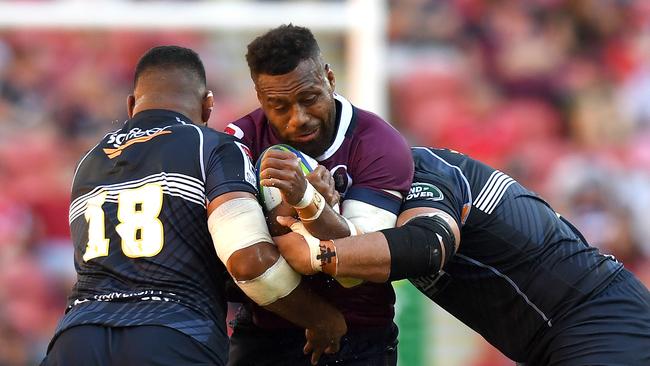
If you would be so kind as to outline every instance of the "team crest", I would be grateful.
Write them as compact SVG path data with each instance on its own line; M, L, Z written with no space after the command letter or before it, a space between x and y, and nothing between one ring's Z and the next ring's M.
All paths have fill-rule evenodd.
M343 197L347 192L347 191L352 184L352 178L349 174L347 170L347 165L338 165L331 169L331 173L335 183L335 188Z
M443 200L444 196L440 189L433 184L425 183L413 183L405 200L425 199L434 201L438 201Z

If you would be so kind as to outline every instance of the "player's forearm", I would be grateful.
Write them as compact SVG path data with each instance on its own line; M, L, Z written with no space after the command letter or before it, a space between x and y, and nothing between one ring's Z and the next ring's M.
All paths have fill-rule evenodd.
M288 295L270 304L264 306L264 308L290 321L301 328L317 329L323 329L334 326L340 327L346 323L342 315L335 307L328 303L308 289L303 282Z
M390 273L391 263L390 252L385 237L380 232L376 232L360 236L350 237L339 239L333 241L337 258L336 267L325 263L322 267L323 272L340 277L348 277L361 279L373 282L387 282Z
M323 210L318 219L311 221L303 221L304 225L311 234L317 238L323 240L343 238L351 235L350 228L348 224L343 217L333 210L330 206L326 206Z

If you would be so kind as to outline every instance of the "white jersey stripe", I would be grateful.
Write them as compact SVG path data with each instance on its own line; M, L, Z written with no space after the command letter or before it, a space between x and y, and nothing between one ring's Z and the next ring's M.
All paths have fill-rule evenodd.
M87 200L98 195L102 192L109 192L109 196L113 192L123 189L133 188L141 186L145 184L162 182L164 186L166 184L172 186L181 187L188 192L185 196L192 197L196 200L202 201L205 200L205 196L202 190L197 191L195 187L188 185L184 181L177 182L170 180L166 180L162 177L157 177L159 178L149 179L132 184L107 187L100 187L100 189L95 189L93 195L86 195L81 199L76 199L70 207L70 215L76 215L80 209L81 210L85 209L85 204Z
M350 125L353 115L353 109L351 103L341 96L337 94L334 94L334 98L341 103L341 114L335 139L331 146L321 155L315 158L318 161L322 161L327 159L333 155L339 148L342 144L345 138L345 136Z
M488 214L492 212L505 193L509 186L516 182L509 176L499 171L494 171L490 176L480 192L476 202L475 207Z
M475 206L480 206L484 204L484 202L490 194L494 187L498 182L504 175L504 174L499 171L495 171L490 177L490 178L481 191L479 198L476 202Z
M133 184L114 186L108 186L93 190L93 195L85 195L81 200L77 199L71 204L70 209L71 212L79 210L87 200L103 192L109 192L109 196L113 192L125 189L141 186L145 184L152 183L162 182L168 186L179 187L185 190L188 196L194 196L194 198L199 200L206 199L202 189L198 189L194 186L188 184L184 181L176 178L164 177L153 177L152 179L148 179L135 182L130 182Z
M200 200L195 197L189 196L184 194L182 190L172 187L167 186L163 182L162 187L163 194L165 194L181 198L204 207L206 206L205 200ZM75 219L84 214L86 209L85 204L87 203L87 199L75 213L71 213L69 217L69 223L72 223ZM105 201L107 202L118 203L118 193L116 192L106 197Z
M115 199L121 190L126 189L134 188L152 183L159 183L163 189L164 193L182 198L205 207L206 203L206 198L204 192L204 187L197 187L197 184L193 181L185 179L190 177L181 174L171 173L162 173L150 176L138 180L116 184L97 187L90 192L78 198L70 205L69 218L70 223L79 216L85 212L87 201L92 198L104 192L107 192L107 201Z
M482 203L482 199L483 200L485 196L485 192L488 190L496 176L497 176L501 173L498 171L494 171L490 176L481 190L477 196L477 198L475 204L477 206Z
M175 173L167 173L163 172L157 174L148 176L137 180L113 184L111 185L103 185L95 187L93 190L77 198L71 203L71 207L75 206L76 202L81 201L91 196L96 195L98 191L116 189L129 187L143 183L158 180L162 178L173 181L176 180L191 186L193 186L203 194L204 190L204 184L195 178L187 175Z
M190 125L195 128L197 131L199 135L199 158L203 183L205 183L206 179L205 169L204 162L204 154L203 150L204 138L203 133L199 127L193 124Z
M515 183L516 182L512 179L508 181L508 182L500 193L497 198L493 200L491 205L487 207L487 211L486 212L487 214L491 214L496 207L498 202L499 202L505 193L509 186Z
M490 204L494 197L499 193L501 189L508 181L512 179L508 176L502 173L498 178L493 181L492 187L488 190L483 198L483 202L476 204L478 208L484 211L486 207Z

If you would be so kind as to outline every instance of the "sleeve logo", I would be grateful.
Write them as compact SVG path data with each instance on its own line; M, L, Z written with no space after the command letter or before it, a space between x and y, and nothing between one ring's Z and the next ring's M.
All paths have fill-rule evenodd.
M255 168L251 161L252 156L251 152L249 148L243 144L235 141L236 147L237 145L242 154L244 163L244 168L245 180L250 184L257 189L257 180L255 172Z
M229 123L224 130L224 132L230 135L232 135L238 138L238 139L242 139L244 135L244 133L242 129L236 125L232 123Z
M427 183L413 183L405 200L425 199L435 201L439 201L444 199L444 196L440 189L434 185Z

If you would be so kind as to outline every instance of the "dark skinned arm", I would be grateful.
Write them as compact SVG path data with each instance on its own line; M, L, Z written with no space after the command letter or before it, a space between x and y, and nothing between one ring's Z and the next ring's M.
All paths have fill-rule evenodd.
M312 352L312 363L316 362L322 353L333 353L338 351L339 347L340 337L348 331L342 313L300 284L289 294L264 307L297 325L306 329L307 342L304 348L305 353ZM228 271L236 281L250 280L259 277L278 260L280 255L277 249L273 244L266 242L262 242L236 251L230 256L225 264ZM244 192L230 192L214 198L208 205L208 217L219 205L236 198L250 198L255 199L252 194Z
M312 221L302 221L310 233L321 240L346 237L350 235L350 230L347 223L340 214L329 205L338 198L333 189L333 181L326 168L314 170L307 179L300 168L300 161L293 153L279 150L268 150L263 156L260 168L261 185L269 187L276 187L281 191L284 202L291 206L295 206L302 198L307 188L308 181L313 181L316 189L321 193L328 203L319 217ZM279 215L287 215L286 208L281 208L282 212L272 214Z

